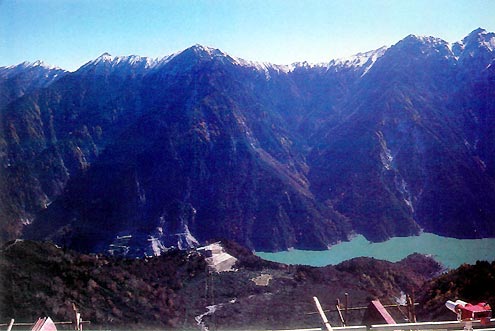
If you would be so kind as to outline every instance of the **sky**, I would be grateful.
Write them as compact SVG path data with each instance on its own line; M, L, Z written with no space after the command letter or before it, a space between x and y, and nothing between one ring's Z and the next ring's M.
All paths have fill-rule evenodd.
M60 0L0 0L0 66L8 66L27 61L33 62L37 60L72 71L107 51L112 55L138 55L159 58L182 50L196 44L218 48L230 55L254 61L288 64L305 61L312 63L328 62L332 59L349 56L357 53L392 45L410 34L433 36L452 42L459 41L476 28L481 27L489 31L495 31L495 0L297 0Z

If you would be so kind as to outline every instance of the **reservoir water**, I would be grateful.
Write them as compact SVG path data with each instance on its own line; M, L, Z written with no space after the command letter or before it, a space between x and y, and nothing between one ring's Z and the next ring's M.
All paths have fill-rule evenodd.
M261 252L255 254L266 260L288 264L301 264L315 266L335 265L343 261L357 257L369 257L396 262L415 252L429 255L449 269L454 269L464 263L473 264L478 260L484 260L491 261L495 260L495 238L475 239L459 239L443 237L428 233L424 233L418 236L406 237L398 237L379 243L372 243L365 239L362 235L358 235L348 242L343 242L332 246L329 250L321 251L292 250L273 253Z

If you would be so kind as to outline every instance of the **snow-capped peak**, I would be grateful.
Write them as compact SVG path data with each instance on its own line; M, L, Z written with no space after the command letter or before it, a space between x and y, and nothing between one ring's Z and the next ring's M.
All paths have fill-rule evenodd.
M469 35L462 40L459 44L463 44L464 48L477 47L481 46L481 47L485 48L491 52L495 51L495 33L489 32L482 28L478 28L470 33Z
M24 62L25 67L43 67L47 68L50 67L50 66L46 64L41 60L37 60L37 61L31 63L29 62Z
M456 44L451 44L443 39L431 36L424 36L411 34L400 41L391 48L396 55L401 56L401 52L410 53L422 54L422 56L430 57L442 57L448 60L456 60L457 58L456 54L458 47Z
M21 75L28 75L18 77L29 77L29 79L22 78L26 83L24 93L32 89L47 86L65 75L68 71L61 69L61 68L49 65L39 59L38 61L32 62L24 62L19 64L6 67L0 67L0 78L4 79L8 79Z
M113 59L113 58L109 53L105 52L95 59L88 62L80 68L86 67L93 66L104 63L108 63L112 61Z
M96 59L96 62L107 61L112 61L113 59L113 58L110 53L105 52Z
M446 41L440 38L435 37L431 36L427 36L411 34L404 38L405 41L410 40L416 40L421 42L425 44L434 45L443 45L447 43Z
M470 38L476 37L484 35L489 34L486 30L480 27L471 32L465 39Z
M202 44L196 44L180 52L173 54L173 57L180 56L178 55L185 54L193 54L199 58L206 58L210 59L217 58L229 58L229 55L228 55L220 50L215 48L210 47L201 45Z
M224 63L228 63L235 66L239 66L249 68L263 73L267 79L270 79L270 72L287 72L290 70L289 66L283 65L275 65L270 63L250 61L230 55L218 49L198 44L196 44L180 52L165 58L165 62L167 62L182 55L193 55L193 56L203 60L210 60L221 61Z
M461 40L463 41L456 42L451 45L452 52L453 52L457 59L464 58L469 58L475 55L480 50L488 51L490 53L495 51L495 33L489 32L482 28L478 28Z
M201 45L199 44L195 44L195 45L191 47L191 49L199 53L204 53L210 56L210 57L219 56L227 56L227 54L223 53L221 50L206 46Z

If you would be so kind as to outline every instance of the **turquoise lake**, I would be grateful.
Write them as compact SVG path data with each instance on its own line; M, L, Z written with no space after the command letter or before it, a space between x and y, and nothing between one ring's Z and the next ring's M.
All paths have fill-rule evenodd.
M381 243L371 243L359 234L350 241L334 245L329 250L321 251L292 250L273 253L261 252L255 254L266 260L288 264L299 264L317 266L335 265L343 261L358 257L369 257L396 262L415 252L429 255L449 269L454 269L464 263L473 264L478 260L484 260L491 261L495 260L495 238L477 239L459 239L443 237L428 233L424 233L418 236L408 237L397 237Z

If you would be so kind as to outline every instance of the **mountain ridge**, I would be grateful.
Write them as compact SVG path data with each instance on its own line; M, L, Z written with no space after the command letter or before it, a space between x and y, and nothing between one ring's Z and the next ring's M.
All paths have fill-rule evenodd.
M342 65L355 62L362 63L359 59L365 57L369 54L380 54L391 46L382 46L376 49L357 53L349 56L340 57L331 59L327 62L318 62L310 63L306 61L300 62L293 62L289 64L277 64L265 61L252 61L230 55L217 48L200 44L194 44L180 51L161 57L154 58L135 54L113 56L106 51L96 58L85 63L73 71L74 72L89 64L93 65L102 62L127 62L124 60L131 60L131 62L139 62L144 59L148 64L148 68L154 68L158 63L164 62L186 51L192 50L201 52L202 51L210 56L230 58L240 64L249 65L255 67L271 66L280 68L284 67L291 71L295 68L300 67L328 67L333 63ZM471 32L465 37L461 41L449 42L437 37L432 36L411 34L402 39L401 41L411 38L434 44L437 43L444 43L450 48L463 48L467 42L482 41L482 45L490 51L495 50L495 33L486 31L486 29L479 27ZM24 62L19 64L0 66L0 69L9 69L20 65L41 66L52 69L59 69L70 72L59 67L49 65L40 59L34 62Z

